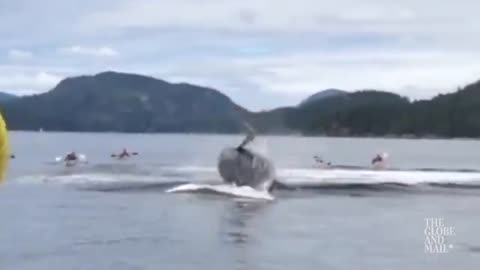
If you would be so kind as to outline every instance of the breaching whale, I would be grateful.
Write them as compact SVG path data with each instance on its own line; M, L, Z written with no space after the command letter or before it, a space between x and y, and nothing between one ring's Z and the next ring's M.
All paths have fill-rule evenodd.
M249 186L255 189L272 191L276 182L275 168L272 162L266 157L250 149L245 148L250 142L254 140L255 136L253 129L247 126L248 134L241 144L237 147L228 147L223 149L220 154L218 160L218 171L224 182L238 186Z

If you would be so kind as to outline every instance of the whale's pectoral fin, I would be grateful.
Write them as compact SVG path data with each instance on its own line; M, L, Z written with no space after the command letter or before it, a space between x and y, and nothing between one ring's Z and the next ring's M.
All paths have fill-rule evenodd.
M237 149L242 148L244 147L255 139L256 133L254 129L249 125L246 123L244 123L245 126L247 130L247 135L242 142L238 147Z

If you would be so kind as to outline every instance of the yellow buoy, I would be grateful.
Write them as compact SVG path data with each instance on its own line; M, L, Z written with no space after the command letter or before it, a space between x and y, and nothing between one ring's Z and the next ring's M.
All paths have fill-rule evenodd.
M8 137L6 124L2 115L0 113L0 184L4 179L4 178L7 166L7 163L9 159L8 148Z

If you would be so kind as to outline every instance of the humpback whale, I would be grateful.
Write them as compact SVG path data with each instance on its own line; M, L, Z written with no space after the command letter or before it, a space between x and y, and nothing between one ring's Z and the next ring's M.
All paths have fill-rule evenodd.
M258 190L265 190L272 191L276 183L275 178L275 169L273 163L266 157L250 149L245 148L255 137L254 131L251 127L247 126L248 132L247 136L239 146L235 147L228 147L223 149L220 154L218 160L218 171L224 182L238 186L249 186Z

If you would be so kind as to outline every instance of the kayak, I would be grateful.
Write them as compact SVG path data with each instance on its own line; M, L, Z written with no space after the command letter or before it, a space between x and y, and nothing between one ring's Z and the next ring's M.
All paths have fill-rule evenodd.
M64 156L59 156L55 158L55 163L63 163L68 167L76 166L78 164L83 164L88 163L88 161L86 155L82 154L78 154L76 160L65 160L66 155Z
M118 154L111 154L111 158L113 158L119 160L126 160L138 155L138 152L131 152L126 155Z

